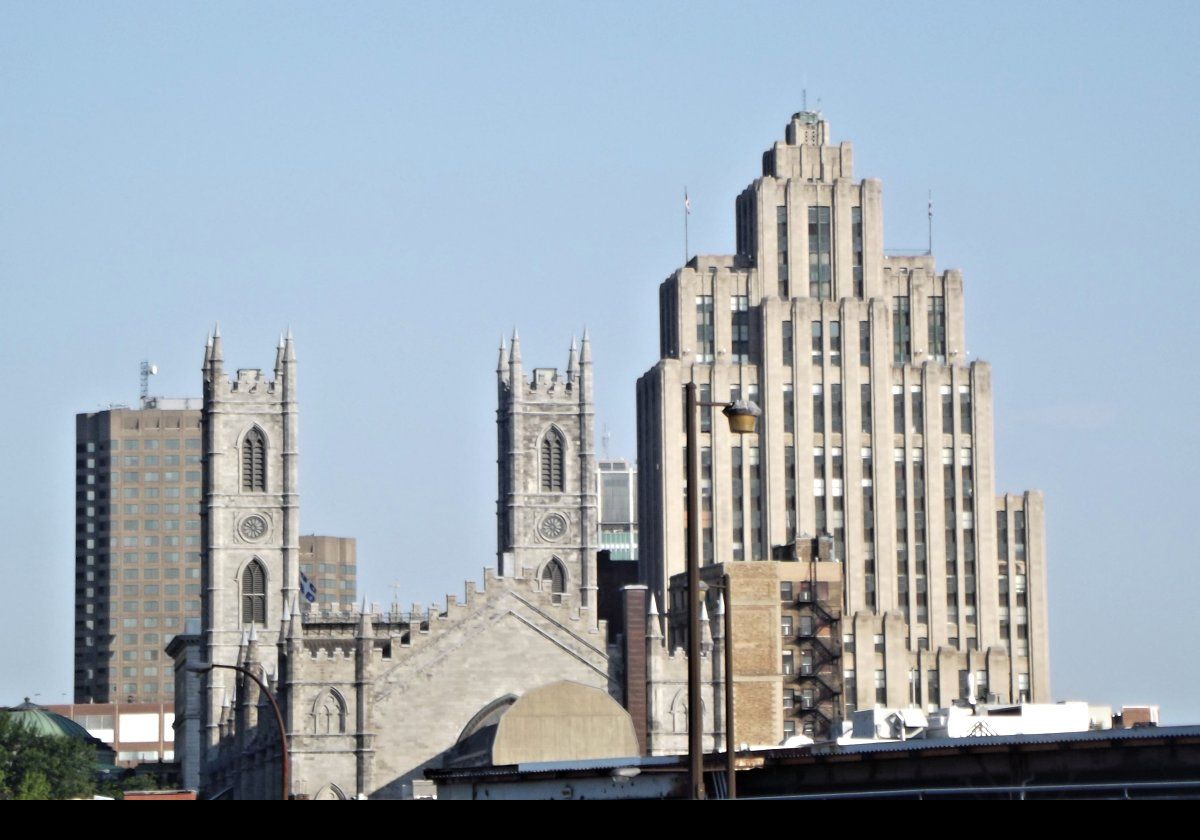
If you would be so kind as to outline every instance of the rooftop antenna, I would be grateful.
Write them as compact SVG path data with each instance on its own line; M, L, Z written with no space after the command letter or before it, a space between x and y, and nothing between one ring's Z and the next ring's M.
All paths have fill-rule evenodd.
M806 112L808 111L807 98L807 91L806 87L802 89L802 111Z
M147 360L142 360L140 364L140 402L143 409L149 400L149 377L158 374L157 365L151 363Z
M609 451L609 446L611 438L608 425L606 422L602 436L602 448L605 461L610 459Z
M932 193L931 189L928 194L928 247L927 254L932 255L932 230L933 214Z
M684 190L683 202L684 216L684 266L688 261L689 247L688 238L688 223L691 212L691 207L686 184Z

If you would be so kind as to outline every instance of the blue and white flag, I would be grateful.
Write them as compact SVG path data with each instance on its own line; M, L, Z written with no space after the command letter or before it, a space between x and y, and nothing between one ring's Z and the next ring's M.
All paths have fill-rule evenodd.
M300 572L300 584L299 588L302 595L309 603L314 603L317 599L317 586L302 572Z

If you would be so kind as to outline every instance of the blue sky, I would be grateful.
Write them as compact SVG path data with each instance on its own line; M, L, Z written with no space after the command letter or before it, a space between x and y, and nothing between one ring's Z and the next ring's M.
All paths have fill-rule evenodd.
M965 271L968 350L994 364L999 491L1038 487L1047 493L1052 676L1056 698L1161 703L1168 721L1200 721L1197 550L1191 537L1200 399L1195 367L1197 292L1192 253L1198 230L1200 14L1194 4L619 4L0 3L0 394L0 630L0 704L35 694L48 703L71 692L74 413L136 399L139 360L158 362L157 393L197 396L204 335L219 319L229 367L270 367L279 331L292 327L301 366L303 531L357 536L361 587L371 599L434 602L494 562L494 362L499 336L519 325L526 365L564 366L571 337L589 326L596 364L598 416L613 455L634 456L634 381L657 357L657 286L681 260L680 191L689 186L693 252L731 251L734 196L759 173L760 159L806 96L854 146L856 176L883 179L887 247L924 246L926 192L934 191L937 263Z

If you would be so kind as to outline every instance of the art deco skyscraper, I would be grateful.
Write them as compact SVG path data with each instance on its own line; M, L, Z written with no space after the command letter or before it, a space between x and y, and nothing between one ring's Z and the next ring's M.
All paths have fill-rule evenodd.
M669 577L685 570L686 548L684 384L696 381L702 400L752 399L764 409L757 435L737 436L702 409L701 439L703 562L756 561L790 556L787 547L801 537L829 535L843 571L842 710L874 705L943 704L972 693L1009 700L1049 698L1042 496L1037 492L995 494L991 367L966 356L962 275L956 269L937 273L932 254L896 256L883 251L881 182L853 179L850 143L830 144L827 124L817 113L801 112L792 117L784 138L763 155L763 174L737 198L737 253L731 256L696 256L660 287L660 361L638 381L640 545L643 575L661 604L666 604Z

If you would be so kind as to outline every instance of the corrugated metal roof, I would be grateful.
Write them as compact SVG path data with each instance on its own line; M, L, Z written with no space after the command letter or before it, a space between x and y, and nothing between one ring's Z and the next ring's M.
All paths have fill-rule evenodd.
M883 741L878 743L849 745L823 744L785 750L772 750L767 754L779 757L805 755L819 756L947 749L962 749L980 746L1014 746L1019 745L1141 740L1146 739L1174 739L1200 736L1200 725L1143 727L1076 732L965 737L961 738L921 738L904 741Z
M426 770L426 778L443 780L472 778L476 779L519 776L523 778L552 777L559 774L584 773L599 771L608 771L632 767L642 769L678 766L682 769L686 756L664 756L644 757L640 756L553 762L541 762L495 767L478 767L449 770Z

